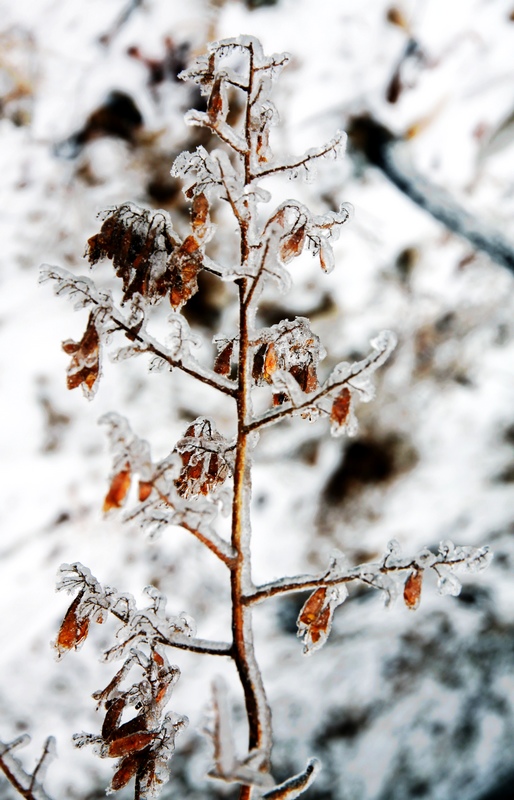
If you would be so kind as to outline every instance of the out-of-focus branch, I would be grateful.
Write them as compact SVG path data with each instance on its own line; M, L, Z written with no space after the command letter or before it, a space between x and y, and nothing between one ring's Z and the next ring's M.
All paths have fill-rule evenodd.
M32 774L26 772L19 761L13 754L13 750L26 744L30 741L30 737L24 735L6 744L0 741L0 769L14 789L27 800L52 800L38 780L38 774L42 774L46 766L54 755L55 741L53 737L48 737L45 743L42 754Z
M475 248L485 253L494 261L514 273L514 242L509 241L502 233L464 209L448 192L432 183L417 172L408 161L403 142L382 125L367 115L351 119L349 126L348 135L353 148L363 153L370 163L380 168L385 175L403 192L418 205L447 227L451 231L464 238Z

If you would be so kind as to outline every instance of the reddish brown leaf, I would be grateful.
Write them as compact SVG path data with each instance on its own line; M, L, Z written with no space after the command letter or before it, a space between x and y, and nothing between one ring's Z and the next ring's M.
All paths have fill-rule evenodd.
M224 105L222 91L222 82L221 78L214 82L208 102L207 112L212 122L215 123L220 116L223 116L224 110Z
M326 604L327 592L327 587L321 587L314 592L308 599L302 608L298 618L298 625L305 626L308 630L308 634L314 645L318 643L322 635L326 635L328 631L331 617L331 611L330 606Z
M123 758L120 762L113 776L110 787L112 791L117 791L125 786L136 773L144 757L144 753L138 752L135 753L131 753Z
M138 498L140 502L144 502L149 497L151 493L154 485L150 482L140 480L138 488Z
M107 710L102 727L102 737L107 740L114 736L123 712L125 708L126 702L123 697L119 697L107 702Z
M297 621L298 635L303 638L304 646L304 652L309 655L324 645L330 632L335 608L343 602L348 595L346 585L322 587L315 590L305 603L300 613Z
M232 340L221 349L216 358L214 366L214 371L219 374L226 376L230 374L231 364L231 360L234 346L234 342Z
M318 388L318 381L315 367L312 362L306 365L293 365L290 370L291 375L295 378L303 391L308 393L314 391Z
M339 427L343 426L347 420L350 412L351 402L351 391L345 386L340 393L336 396L331 409L330 421Z
M123 504L130 487L131 481L131 474L130 465L126 464L124 469L114 475L111 482L109 489L104 501L103 508L103 512L106 513L114 508L120 508Z
M146 720L144 714L140 714L115 728L109 736L104 738L110 742L121 739L125 739L133 734L146 733Z
M90 313L86 330L80 342L74 342L70 339L63 342L62 347L65 353L72 356L71 362L67 370L67 388L71 390L82 385L87 395L92 391L99 377L100 365L99 359L100 355L100 338L96 327L93 313Z
M120 738L116 738L108 743L106 749L106 755L113 758L125 756L142 750L154 741L158 734L154 732L139 731Z
M409 609L416 610L420 604L423 576L423 571L415 570L409 574L404 586L404 602Z
M79 609L84 593L82 590L77 596L71 604L66 613L62 623L55 643L55 647L60 655L71 649L77 649L79 646L87 637L89 629L89 618L79 615Z

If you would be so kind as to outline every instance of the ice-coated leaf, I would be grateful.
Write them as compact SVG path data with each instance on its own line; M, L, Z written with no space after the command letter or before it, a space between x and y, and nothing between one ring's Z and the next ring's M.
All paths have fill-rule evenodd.
M353 413L351 392L347 387L343 387L343 389L335 396L330 413L331 431L332 435L339 436L345 432L352 433L355 426L356 419Z
M234 340L225 341L227 340L218 342L218 353L214 365L214 371L218 374L226 376L230 376L232 355L234 350Z
M81 617L79 614L79 608L82 602L84 589L74 600L68 609L59 630L55 645L59 658L71 649L78 649L87 637L89 629L89 618L86 616Z
M65 564L61 565L59 572L60 578L56 587L58 591L64 590L70 593L78 589L78 593L68 609L59 630L57 638L54 644L58 658L62 657L65 653L72 649L78 649L88 636L90 621L103 622L106 614L111 605L112 593L108 588L103 589L90 572L80 564L76 563L71 565Z
M125 468L113 475L109 489L104 501L103 508L104 514L114 508L120 508L124 503L131 484L131 475L130 464L127 464Z
M331 629L334 611L337 606L344 602L349 593L344 583L336 586L321 587L313 592L302 608L298 617L297 624L298 629L297 635L303 639L304 647L304 654L309 655L313 653L324 645L329 635Z
M423 572L419 570L415 570L410 572L405 582L403 595L405 604L410 610L416 610L419 606L421 595L423 576Z

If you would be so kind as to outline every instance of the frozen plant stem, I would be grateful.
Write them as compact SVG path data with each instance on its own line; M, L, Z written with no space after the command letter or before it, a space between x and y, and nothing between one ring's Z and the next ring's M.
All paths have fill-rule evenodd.
M188 615L171 616L165 612L166 598L152 586L145 588L151 604L138 610L131 596L101 585L82 564L62 565L58 588L74 595L54 644L60 656L81 646L92 623L114 617L119 625L114 645L105 653L106 660L123 659L123 664L106 688L93 695L106 712L100 735L80 734L75 737L77 746L92 744L101 757L118 759L109 790L116 791L135 778L135 800L153 800L167 778L176 738L188 720L165 709L180 672L167 659L167 647L232 658L243 690L248 728L248 752L240 757L233 738L229 705L221 680L213 690L213 722L206 732L212 741L214 765L208 775L240 786L240 799L294 800L311 785L320 767L312 758L303 771L276 787L271 776L272 727L271 714L254 648L252 625L253 605L280 594L312 590L297 619L306 654L319 649L329 637L334 611L347 597L347 585L356 581L378 589L390 600L402 589L407 607L414 609L419 603L424 570L434 569L441 593L456 594L460 588L454 570L483 568L488 562L487 548L458 548L443 542L437 555L425 549L413 557L402 557L397 543L392 542L380 563L349 567L338 554L321 575L287 577L256 588L251 575L251 461L259 430L292 418L328 418L333 436L356 433L356 404L374 397L372 376L395 348L395 335L385 330L373 341L370 355L355 364L339 363L322 382L317 371L325 350L306 319L284 320L270 327L259 327L257 313L260 294L269 281L286 291L290 280L287 265L308 248L327 272L335 265L332 244L350 215L345 207L318 217L294 199L280 204L263 225L257 206L272 198L258 183L268 176L283 173L295 178L312 173L319 158L342 156L345 135L339 133L331 142L294 159L277 161L269 147L269 132L277 117L270 95L273 82L288 61L286 54L264 57L258 40L246 36L215 43L181 75L198 83L207 100L206 112L189 111L188 122L211 129L224 148L180 154L171 173L185 180L184 194L192 202L191 233L183 239L176 233L166 212L146 210L127 202L105 214L101 231L89 240L88 258L92 265L108 257L122 283L122 309L90 280L50 266L43 273L59 294L69 294L78 308L90 307L87 328L80 342L66 341L62 346L71 359L67 374L68 389L80 387L90 399L98 386L102 351L116 335L130 342L114 353L114 361L146 353L152 357L151 367L177 369L236 401L235 438L226 440L209 417L197 417L166 458L154 463L148 443L135 436L126 420L113 412L103 416L115 460L103 511L124 507L136 478L139 503L125 515L153 535L172 525L182 526L229 569L231 600L231 642L198 639L194 623ZM198 342L180 311L198 289L197 274L204 269L238 286L238 329L215 337L218 354L212 369L200 364L191 352ZM211 203L227 202L239 227L239 262L236 267L217 264L206 255L205 246L215 232L210 220ZM146 329L154 306L167 296L172 307L167 344L156 342ZM231 542L219 535L214 524L226 494L224 485L232 477ZM252 411L252 390L257 386L269 388L269 408L259 416ZM241 119L228 123L229 102L234 91L244 95ZM142 682L124 686L133 667L144 673ZM135 708L138 715L122 720L126 711Z

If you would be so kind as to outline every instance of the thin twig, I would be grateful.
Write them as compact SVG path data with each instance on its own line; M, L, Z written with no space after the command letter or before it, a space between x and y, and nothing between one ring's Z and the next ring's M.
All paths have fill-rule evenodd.
M373 563L360 565L341 575L333 574L329 571L317 576L309 575L298 576L293 578L287 577L258 586L251 592L244 596L243 601L247 606L262 602L271 597L325 587L344 584L356 581L360 581L370 585L374 585L368 576L373 575L403 572L415 569L421 571L428 569L433 569L438 572L437 567L442 565L452 567L466 563L465 557L451 560L445 559L443 556L428 567L423 567L414 559L402 564L392 565L383 564L379 566Z

